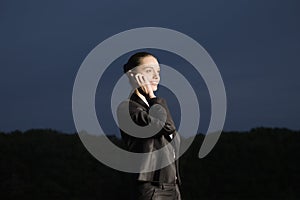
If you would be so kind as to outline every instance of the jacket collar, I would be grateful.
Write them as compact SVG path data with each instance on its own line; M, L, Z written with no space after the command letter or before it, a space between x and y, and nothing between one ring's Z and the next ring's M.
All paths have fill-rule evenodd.
M149 107L137 94L133 91L133 93L132 91L129 97L129 99L140 104L141 105L146 108L150 108Z

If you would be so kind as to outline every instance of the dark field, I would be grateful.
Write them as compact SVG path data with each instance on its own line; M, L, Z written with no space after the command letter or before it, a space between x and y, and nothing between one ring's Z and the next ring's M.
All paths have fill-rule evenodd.
M203 160L196 157L203 139L203 135L198 135L190 148L180 159L180 168L182 183L182 196L184 200L213 199L300 199L300 131L293 131L286 129L272 128L256 128L246 132L224 132L213 150ZM81 142L77 134L65 134L52 130L31 130L24 132L16 131L9 133L0 133L0 199L59 199L88 200L99 199L103 200L110 199L125 199L129 195L128 174L114 170L101 163L89 154ZM120 140L115 137L109 137L113 142L120 144Z

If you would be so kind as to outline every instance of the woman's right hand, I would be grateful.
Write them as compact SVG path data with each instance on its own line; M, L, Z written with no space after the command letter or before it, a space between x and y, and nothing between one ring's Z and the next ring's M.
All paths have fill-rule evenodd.
M149 95L150 99L151 98L157 97L154 94L150 81L147 78L147 77L140 73L137 73L135 76L135 78L138 84L145 93Z

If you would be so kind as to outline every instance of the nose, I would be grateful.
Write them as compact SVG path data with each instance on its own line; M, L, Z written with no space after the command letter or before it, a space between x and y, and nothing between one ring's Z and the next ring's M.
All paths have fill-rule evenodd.
M154 70L153 77L153 78L158 79L159 79L159 73L158 72Z

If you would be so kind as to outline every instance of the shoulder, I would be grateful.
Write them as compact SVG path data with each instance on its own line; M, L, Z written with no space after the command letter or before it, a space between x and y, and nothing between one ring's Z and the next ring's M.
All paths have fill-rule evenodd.
M159 97L155 97L155 98L148 99L149 104L150 106L155 104L166 105L166 100L163 98Z
M129 99L128 99L123 101L118 105L117 110L118 112L134 108L138 108L139 107L143 108L144 107L137 102Z

